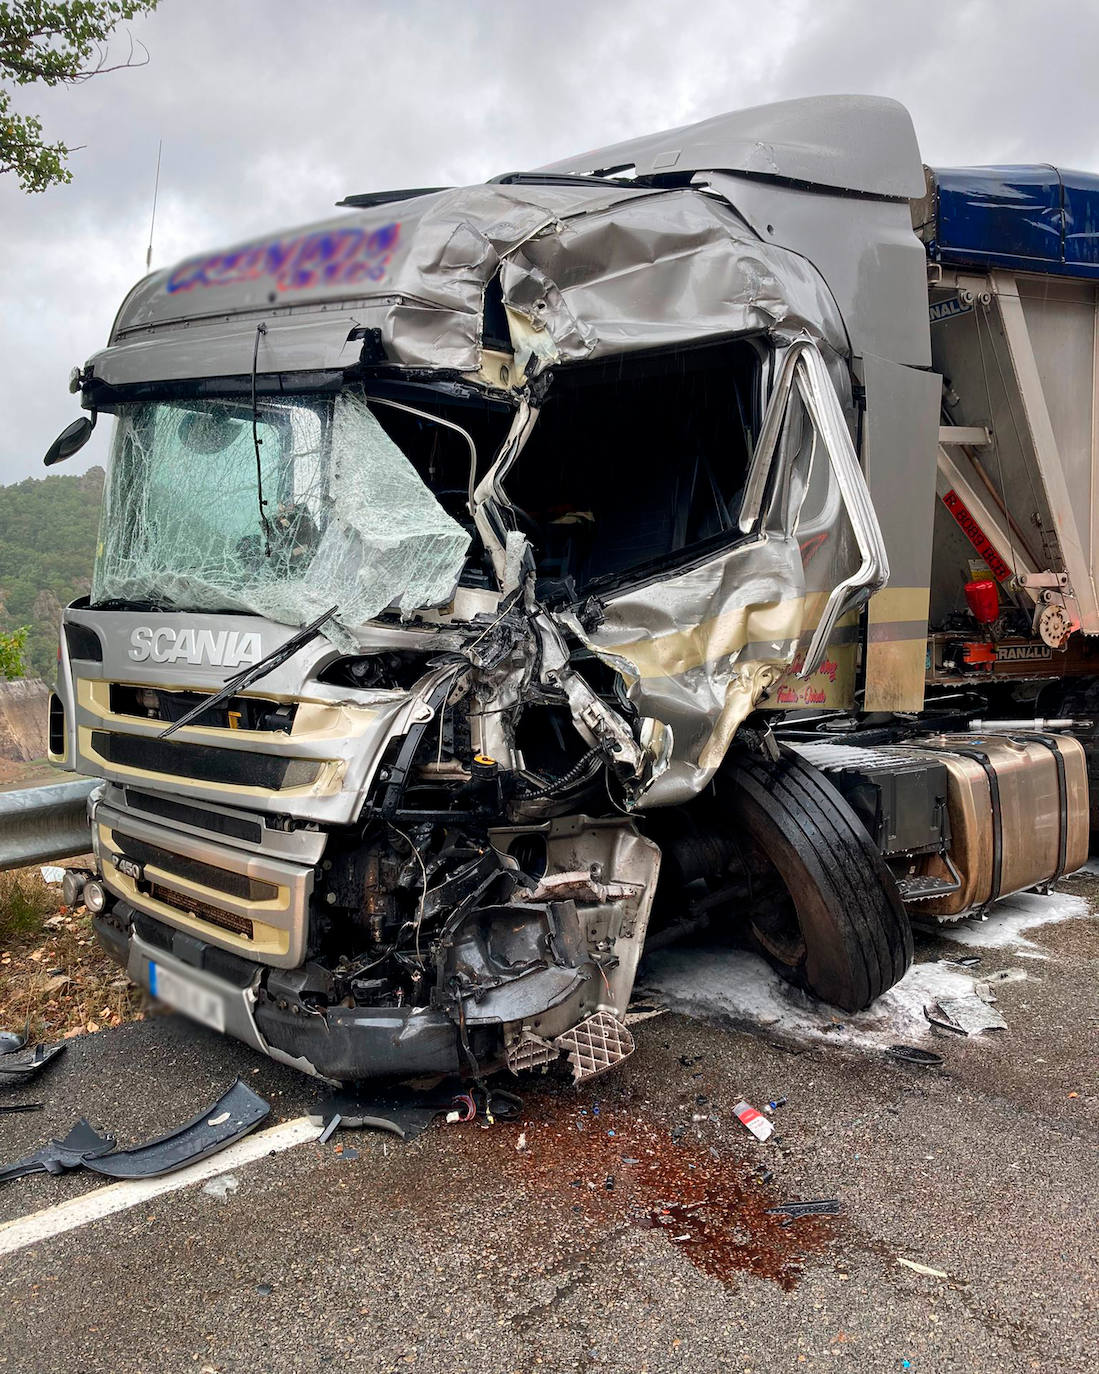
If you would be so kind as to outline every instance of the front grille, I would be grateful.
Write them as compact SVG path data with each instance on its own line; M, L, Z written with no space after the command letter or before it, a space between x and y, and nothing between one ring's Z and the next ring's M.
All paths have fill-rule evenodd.
M156 882L150 884L150 895L156 900L177 910L249 939L253 939L253 923L251 919L231 913L195 898L172 890Z
M127 806L135 810L219 834L243 840L258 845L262 842L263 830L260 824L241 817L223 814L175 800L152 795L127 787L124 791Z
M258 902L274 900L278 895L277 885L166 850L152 843L112 831L112 841L124 856L144 865L152 865L176 877L217 890L235 898Z
M255 787L270 791L308 786L316 781L323 765L313 761L242 752L189 742L185 743L118 734L93 729L91 737L92 750L107 763L196 781Z
M214 709L203 712L191 723L198 727L263 731L290 732L296 715L297 704L281 704L271 698L233 697ZM111 683L109 687L110 710L113 714L137 716L167 723L174 722L215 694L190 691L172 691L123 683Z

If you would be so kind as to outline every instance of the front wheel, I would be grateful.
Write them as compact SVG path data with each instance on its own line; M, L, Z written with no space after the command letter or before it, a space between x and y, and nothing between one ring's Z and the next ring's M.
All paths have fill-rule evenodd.
M902 978L911 963L913 952L911 925L892 875L855 812L823 775L793 752L785 750L777 761L747 754L731 756L718 780L717 799L724 821L753 852L753 867L768 874L750 905L749 923L754 944L784 977L818 997L849 1012L860 1011Z

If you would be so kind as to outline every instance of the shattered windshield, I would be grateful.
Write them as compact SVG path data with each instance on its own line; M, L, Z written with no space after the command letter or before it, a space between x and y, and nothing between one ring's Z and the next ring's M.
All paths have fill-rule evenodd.
M259 397L255 436L259 441L259 472L250 399L161 401L119 406L93 579L92 603L149 602L176 610L252 612L298 626L336 603L338 627L359 626L388 608L406 612L447 603L453 595L470 540L467 532L447 513L357 390L337 394Z

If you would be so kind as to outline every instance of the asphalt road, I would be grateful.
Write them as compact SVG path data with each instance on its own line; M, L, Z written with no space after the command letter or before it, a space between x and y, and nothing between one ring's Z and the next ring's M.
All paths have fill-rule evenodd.
M925 1039L946 1061L935 1071L892 1062L877 1048L787 1039L781 1025L735 1025L666 1014L637 1025L638 1052L612 1075L578 1090L547 1076L519 1080L524 1112L516 1123L439 1125L409 1145L369 1131L346 1132L249 1163L211 1192L198 1183L0 1258L0 1370L88 1373L329 1370L545 1371L890 1370L1093 1370L1099 1358L1096 1182L1099 1178L1099 920L1091 916L1032 931L1033 950L985 950L985 968L1025 967L1027 982L1004 984L998 1004L1010 1028L991 1036ZM147 1139L201 1111L238 1074L273 1103L273 1120L295 1118L319 1100L315 1084L168 1014L78 1039L38 1083L4 1098L44 1101L44 1112L0 1118L0 1159L21 1156L84 1115L128 1143ZM103 1180L75 1174L25 1179L0 1186L0 1223L103 1186ZM731 1112L740 1097L760 1106L782 1094L771 1142L756 1143ZM770 1205L837 1197L843 1213L780 1224ZM917 958L959 955L958 946L921 940ZM1074 879L1067 890L1095 894L1096 881ZM897 1260L926 1265L947 1277L917 1273Z

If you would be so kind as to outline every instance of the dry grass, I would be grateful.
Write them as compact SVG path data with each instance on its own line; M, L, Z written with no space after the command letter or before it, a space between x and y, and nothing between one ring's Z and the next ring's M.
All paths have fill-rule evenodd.
M83 906L70 911L61 904L60 888L45 884L38 867L0 875L0 1028L20 1030L29 1022L32 1041L58 1040L144 1016L143 993L129 982L122 970L101 950L92 931L90 917Z

